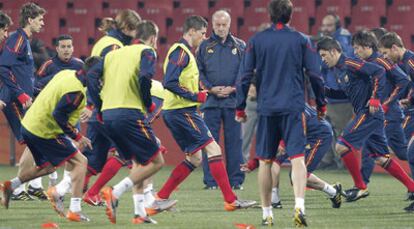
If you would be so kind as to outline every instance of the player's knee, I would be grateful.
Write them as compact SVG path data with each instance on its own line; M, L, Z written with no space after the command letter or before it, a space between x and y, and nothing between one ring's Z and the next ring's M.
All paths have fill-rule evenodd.
M162 155L163 154L159 154L159 155L156 156L158 157L154 157L156 158L152 161L153 163L157 168L157 169L161 169L161 168L165 163L165 161Z
M375 163L380 166L382 167L386 167L389 164L390 158L384 156L380 156L375 158Z
M218 156L222 154L221 152L221 148L220 147L217 143L218 142L213 141L204 148L205 151L207 155L207 157L211 158L210 157Z
M338 144L335 145L335 150L336 152L339 156L348 151L349 149L349 148L341 144L336 143Z
M202 158L201 153L196 153L194 154L190 155L192 156L187 156L187 159L193 166L198 167L200 166L202 162Z

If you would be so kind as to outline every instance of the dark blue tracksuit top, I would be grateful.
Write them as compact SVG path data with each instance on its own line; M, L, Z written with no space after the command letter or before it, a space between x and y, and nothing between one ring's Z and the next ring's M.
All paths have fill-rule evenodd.
M222 39L213 33L211 37L205 41L202 42L197 53L197 60L200 76L200 82L205 89L209 89L215 86L228 86L235 87L238 75L239 68L245 49L245 42L229 34L223 44ZM214 95L209 95L206 102L202 106L202 108L209 108L213 107L226 108L236 108L236 92L226 98L219 98Z
M304 69L309 77L316 98L316 102L319 107L326 104L323 86L323 82L320 72L320 58L311 43L309 37L283 24L276 24L265 30L254 35L248 42L240 71L240 81L237 86L237 110L245 109L246 103L245 103L250 83L254 73L256 70L257 84L257 90L258 114L268 116L285 114L293 112L303 112L305 105L305 86Z

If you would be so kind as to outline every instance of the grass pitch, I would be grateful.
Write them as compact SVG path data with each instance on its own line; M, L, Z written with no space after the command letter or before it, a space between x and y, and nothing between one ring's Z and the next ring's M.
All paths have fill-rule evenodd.
M176 207L177 211L162 213L153 217L159 223L155 225L131 225L131 219L133 215L133 208L131 192L125 193L121 198L118 213L117 224L113 225L108 221L104 212L104 207L91 207L83 204L82 209L92 220L87 223L73 223L59 217L52 209L50 204L46 201L12 201L9 210L0 209L0 229L23 228L40 228L43 223L51 221L57 223L60 228L82 228L93 229L116 228L143 228L182 229L186 228L197 229L214 229L235 228L234 223L252 224L257 228L265 228L260 226L261 216L261 209L250 209L231 212L226 212L223 208L222 196L219 190L203 190L201 169L197 169L179 188L171 197L179 200ZM403 208L408 206L409 202L404 201L406 190L400 183L386 174L374 174L369 185L370 196L354 203L344 203L340 209L332 209L329 200L324 194L318 191L307 191L305 204L309 228L346 228L357 229L402 228L407 229L414 228L414 214L404 212ZM292 216L294 203L292 190L288 177L288 169L282 169L281 184L281 194L283 209L279 210L274 209L275 221L273 228L293 228ZM243 191L237 191L239 198L259 200L259 193L257 185L257 173L252 173L247 175ZM346 189L352 185L352 178L344 171L317 171L315 174L329 182L333 183L337 181L341 182ZM13 167L0 166L0 181L14 177L18 169ZM168 177L172 168L165 166L155 178L155 187L159 188ZM122 168L121 172L108 184L113 185L127 175L127 170ZM70 196L66 196L66 207L68 207ZM42 183L47 184L48 177ZM62 175L61 169L58 176Z

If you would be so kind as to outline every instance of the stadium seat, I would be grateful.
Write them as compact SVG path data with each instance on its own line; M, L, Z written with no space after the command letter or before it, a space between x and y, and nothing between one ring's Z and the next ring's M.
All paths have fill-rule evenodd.
M40 39L44 42L46 46L50 47L54 47L53 40L58 37L60 32L60 15L59 10L51 9L50 9L44 17L44 21L45 25L42 29L42 30L39 34L35 34L36 37Z
M233 17L242 17L244 13L244 0L216 0L212 1L212 6L209 10L211 16L215 11L222 9L228 11L231 15Z
M177 17L186 17L190 15L199 15L207 18L209 15L209 8L208 1L206 0L196 0L198 1L192 0L179 0L174 3L174 6L173 15L177 15ZM175 19L175 17L172 18Z
M60 0L56 1L44 0L35 0L35 2L39 4L41 7L45 8L48 12L51 10L57 11L59 14L59 16L62 16L66 14L67 8L67 4L68 0Z
M302 0L294 0L292 2L294 6L292 18L290 25L291 26L295 28L297 30L304 33L309 34L311 21L310 20L314 21L316 6L316 4L314 0L310 0L306 1Z
M393 3L387 8L387 24L412 24L412 20L414 12L414 1L410 0L394 0L389 2Z
M66 26L73 27L77 27L82 28L82 32L87 34L88 37L94 37L97 31L97 27L98 15L102 15L102 0L90 0L86 1L80 0L68 0L68 6L66 20Z
M172 43L178 40L182 36L183 32L183 26L185 19L184 17L177 17L172 21L172 25L171 26L167 28L167 34L168 42L171 43Z
M353 4L351 15L351 23L348 28L352 32L367 28L372 28L381 26L381 17L385 17L386 13L386 0L358 0L354 6Z
M167 32L167 21L172 19L171 18L173 13L173 1L171 0L161 0L154 2L155 1L150 1L146 1L141 3L140 2L138 12L143 19L146 19L154 21L158 26L160 31L160 36L166 36Z

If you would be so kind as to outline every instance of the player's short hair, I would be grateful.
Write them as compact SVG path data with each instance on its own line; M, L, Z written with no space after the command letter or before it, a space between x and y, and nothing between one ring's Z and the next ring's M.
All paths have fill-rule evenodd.
M153 21L149 20L144 20L138 25L137 30L137 38L144 41L148 39L152 36L153 36L157 35L159 30L157 26Z
M398 34L394 32L388 32L380 38L379 43L379 47L391 49L390 48L394 45L398 46L396 47L404 48L404 44L402 40Z
M2 11L0 11L0 29L3 29L12 25L13 24L12 20L7 14Z
M281 23L285 24L289 22L291 18L293 10L293 5L291 1L289 0L271 0L268 6L268 9L271 21L276 24L277 23Z
M342 53L342 49L338 41L329 36L325 36L320 39L317 44L317 51L323 50L330 51L335 49L336 50L341 53Z
M32 2L30 2L25 4L21 7L20 12L19 22L20 26L24 28L28 23L28 19L30 18L33 19L41 15L44 15L46 12L46 10L38 5Z
M388 31L385 28L381 27L376 27L378 28L373 28L369 31L375 34L373 35L375 35L377 40L379 41L381 37L385 35Z
M360 46L372 48L375 52L376 51L378 50L377 45L378 47L378 42L375 36L375 34L369 31L365 30L361 30L357 32L352 36L352 45L360 45Z
M99 28L100 31L107 32L112 29L117 29L121 30L126 29L131 30L135 30L138 25L141 21L141 17L140 16L136 11L129 9L125 9L118 12L118 13L115 18L115 19L110 17L106 17L102 19L101 24Z
M86 72L93 66L99 62L103 60L103 58L98 56L93 56L86 58L84 63L82 69Z
M197 15L194 15L187 17L184 23L183 28L183 33L187 33L190 29L200 30L207 27L208 23L203 17Z
M55 42L55 46L59 46L59 42L63 40L73 40L73 37L71 35L67 34L64 34L60 35L57 37Z

